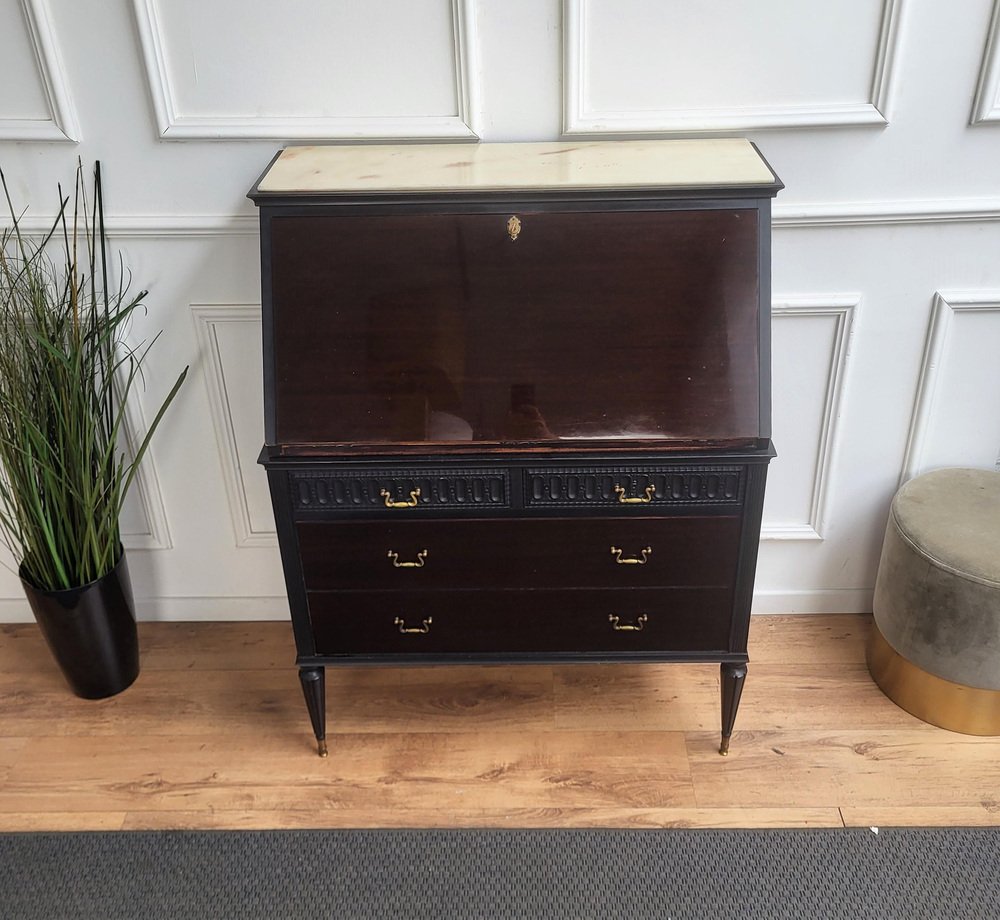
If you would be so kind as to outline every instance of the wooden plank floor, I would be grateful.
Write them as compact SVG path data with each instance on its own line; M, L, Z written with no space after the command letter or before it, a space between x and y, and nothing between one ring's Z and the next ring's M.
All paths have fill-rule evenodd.
M69 695L33 625L0 625L0 830L441 826L732 826L953 825L1000 824L1000 740L957 735L923 724L888 701L871 682L863 661L869 616L755 617L751 635L751 664L730 757L718 756L718 666L605 665L328 670L330 758L317 758L298 684L288 623L142 624L143 671L135 685L115 699L90 703Z

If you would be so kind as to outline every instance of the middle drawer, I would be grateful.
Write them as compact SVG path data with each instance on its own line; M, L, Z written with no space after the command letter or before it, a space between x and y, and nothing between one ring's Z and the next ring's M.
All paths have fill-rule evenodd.
M296 525L305 585L308 591L367 589L613 587L663 586L730 587L735 581L740 530L739 516L674 516L661 518L527 519L373 522L367 521L301 522Z

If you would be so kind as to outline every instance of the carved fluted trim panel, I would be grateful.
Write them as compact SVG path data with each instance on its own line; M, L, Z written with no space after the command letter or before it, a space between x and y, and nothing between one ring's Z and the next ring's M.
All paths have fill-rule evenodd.
M636 505L637 506L739 504L743 497L744 468L740 466L707 466L674 468L629 466L596 469L534 468L524 472L524 498L526 506L559 507Z
M298 471L289 476L292 504L297 513L322 513L334 511L383 511L388 515L399 516L431 509L447 509L453 511L475 511L487 508L507 508L510 502L510 491L507 472L500 470L442 470L432 469L415 472L393 471Z

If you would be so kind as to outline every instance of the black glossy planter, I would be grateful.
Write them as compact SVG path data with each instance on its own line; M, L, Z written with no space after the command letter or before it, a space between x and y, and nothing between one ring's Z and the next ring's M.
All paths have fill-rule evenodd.
M75 695L88 699L99 699L117 694L132 684L139 673L138 639L131 585L124 551L115 567L105 576L81 587L56 591L39 590L22 576L21 580L29 603L51 651Z

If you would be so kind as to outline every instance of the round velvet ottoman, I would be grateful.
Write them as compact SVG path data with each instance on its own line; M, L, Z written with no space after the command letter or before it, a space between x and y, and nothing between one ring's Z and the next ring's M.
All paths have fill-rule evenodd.
M919 476L903 485L893 499L873 598L875 625L868 651L868 665L875 682L896 704L924 721L958 732L982 735L1000 734L1000 472L969 469L943 469Z

